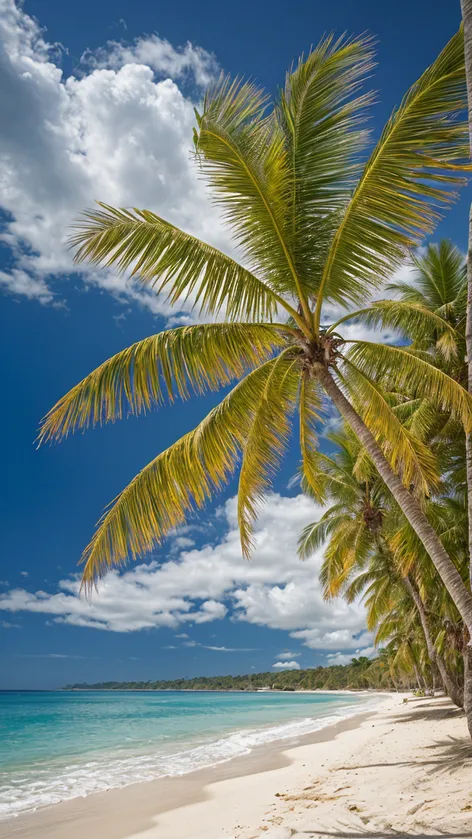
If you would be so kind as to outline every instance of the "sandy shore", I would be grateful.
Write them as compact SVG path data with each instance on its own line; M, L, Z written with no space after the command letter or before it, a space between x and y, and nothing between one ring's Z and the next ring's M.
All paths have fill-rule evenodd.
M213 769L173 779L163 779L70 801L0 824L0 836L21 839L150 839L324 839L345 839L419 836L425 839L435 836L472 838L472 751L463 714L443 698L404 701L402 696L389 697L377 710L332 726L303 739L298 746L277 743Z

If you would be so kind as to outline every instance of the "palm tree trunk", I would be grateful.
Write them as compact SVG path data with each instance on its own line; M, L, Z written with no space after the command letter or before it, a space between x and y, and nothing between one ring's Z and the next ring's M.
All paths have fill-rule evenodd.
M326 367L320 363L315 363L314 372L326 392L365 448L384 482L425 548L471 635L472 625L472 597L466 588L458 571L429 522L417 501L404 486L400 478L395 474L373 436L353 407L342 392Z
M461 0L461 6L464 28L464 45L468 104L469 138L470 147L472 151L472 0ZM472 393L472 205L469 214L469 233L467 263L467 299L466 322L466 352L468 376L468 390ZM468 509L469 565L469 572L472 589L472 436L469 432L466 436L466 466ZM470 733L472 737L472 650L469 641L464 650L464 706ZM468 627L471 639L470 627Z
M463 708L463 698L460 691L451 678L447 670L443 657L437 652L430 633L425 607L419 592L408 574L404 579L404 583L414 603L420 619L425 639L428 655L432 665L433 671L435 666L438 668L445 692L458 707Z

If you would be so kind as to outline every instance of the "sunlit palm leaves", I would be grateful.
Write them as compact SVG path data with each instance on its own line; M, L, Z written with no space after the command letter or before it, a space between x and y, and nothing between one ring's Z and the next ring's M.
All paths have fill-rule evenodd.
M170 303L175 304L191 298L196 309L203 314L218 314L223 307L228 320L244 319L255 320L271 319L276 310L276 297L267 286L227 255L174 226L149 211L117 209L100 203L102 210L86 211L83 220L77 223L70 244L76 248L76 262L89 261L106 266L116 265L119 271L131 270L131 274L139 277L159 293L165 291Z
M419 354L410 352L407 348L357 340L349 351L348 358L365 376L379 379L386 390L402 392L431 399L439 407L449 411L461 421L467 429L471 426L472 417L471 412L472 398L456 381Z
M463 36L460 32L452 38L433 65L427 69L406 95L387 123L378 142L367 163L333 239L326 261L321 282L322 296L343 295L343 299L353 301L362 297L366 284L375 286L391 276L392 271L402 263L408 250L418 243L426 233L431 232L439 216L440 208L449 204L460 179L456 166L469 158L467 126L459 116L464 109L464 63ZM319 298L317 317L321 316L321 302Z
M177 328L156 334L136 343L107 360L62 398L44 419L39 440L58 439L77 429L121 418L128 413L137 414L176 396L187 399L189 392L200 393L221 388L266 360L285 343L281 333L265 324L209 324Z
M85 552L84 582L88 587L111 566L125 562L127 558L141 555L159 543L170 530L182 523L190 512L202 506L234 471L253 426L254 406L260 404L268 384L274 376L274 369L288 373L290 361L283 365L281 359L275 359L267 362L245 377L203 421L196 429L183 437L144 468L118 497L104 516L91 542Z
M468 427L472 424L471 397L434 364L423 346L411 350L359 341L347 349L342 339L319 328L323 301L364 305L372 288L389 276L411 246L432 229L439 212L450 200L466 155L465 91L461 33L457 34L413 87L393 115L363 169L367 139L365 123L372 97L360 87L372 68L372 43L368 38L326 39L288 74L285 87L274 103L254 83L220 78L207 92L195 131L196 160L230 231L243 264L147 211L118 209L103 204L79 223L72 241L78 259L132 273L174 304L191 300L198 312L217 316L226 323L171 330L141 341L107 361L60 400L44 420L40 439L58 439L74 430L143 411L167 398L204 392L242 380L200 426L146 466L109 508L85 554L87 584L110 566L145 553L210 497L241 463L238 504L243 553L250 554L254 518L290 438L292 415L298 415L303 480L319 498L339 479L317 450L316 426L321 417L321 363L355 405L405 485L413 484L418 495L436 485L435 464L420 435L413 434L413 410L404 426L398 411L405 402L425 397ZM379 303L364 317L372 323L435 331L444 358L456 352L455 324L450 324L445 311L432 312L417 300L406 304ZM365 452L357 449L353 475L359 480L370 481L374 466ZM338 533L339 549L347 555L347 534ZM268 323L283 309L288 324ZM359 531L356 550L361 554L367 542Z

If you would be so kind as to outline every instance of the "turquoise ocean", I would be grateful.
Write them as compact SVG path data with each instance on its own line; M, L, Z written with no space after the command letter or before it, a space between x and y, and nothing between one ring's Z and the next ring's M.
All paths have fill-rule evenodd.
M176 691L130 692L83 691L77 692L13 692L0 692L0 817L6 817L90 793L166 776L175 776L220 763L249 752L256 746L276 740L293 739L360 712L372 706L378 699L346 694L210 692L180 692Z

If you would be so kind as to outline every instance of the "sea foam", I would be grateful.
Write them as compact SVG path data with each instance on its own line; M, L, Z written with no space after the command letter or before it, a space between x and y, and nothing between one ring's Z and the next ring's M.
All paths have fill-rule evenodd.
M104 752L91 759L63 761L44 761L42 765L35 764L34 772L17 771L0 773L0 818L11 817L49 805L98 792L164 777L174 777L217 765L250 753L255 748L279 740L294 740L330 725L368 710L378 704L378 698L371 697L353 705L335 708L330 713L316 717L308 717L262 728L242 729L214 741L178 751L130 755L123 758Z

